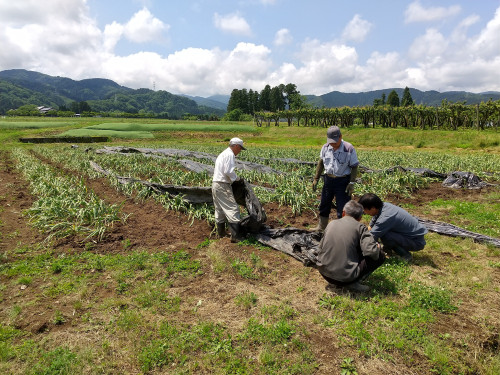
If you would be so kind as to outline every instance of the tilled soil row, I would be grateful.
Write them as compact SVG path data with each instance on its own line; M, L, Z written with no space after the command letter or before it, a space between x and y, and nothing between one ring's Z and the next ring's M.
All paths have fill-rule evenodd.
M151 199L142 200L124 195L111 186L106 178L93 179L83 176L86 185L100 198L109 205L121 205L121 211L128 216L125 222L118 222L108 229L104 239L90 245L93 251L111 253L125 251L129 251L140 248L145 249L177 250L194 248L211 234L212 230L206 221L194 220L182 213L166 210L158 203ZM72 170L68 170L65 166L34 153L40 160L65 174L74 176L76 172ZM81 248L86 245L77 238L68 238L59 242L74 248Z

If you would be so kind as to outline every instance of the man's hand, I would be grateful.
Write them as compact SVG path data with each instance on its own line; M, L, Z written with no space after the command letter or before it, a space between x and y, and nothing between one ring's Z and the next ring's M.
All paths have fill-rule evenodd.
M352 195L354 191L354 184L355 183L351 182L347 185L345 192L350 196L352 196Z
M317 187L318 181L317 179L314 179L312 185L312 189L315 193Z

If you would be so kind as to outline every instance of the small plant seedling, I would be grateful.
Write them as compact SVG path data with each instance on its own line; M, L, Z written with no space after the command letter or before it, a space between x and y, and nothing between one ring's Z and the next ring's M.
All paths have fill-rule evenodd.
M63 315L60 311L56 311L54 316L53 323L56 325L60 325L64 324L66 320L65 319Z
M342 363L340 367L341 367L341 375L356 375L358 374L352 358L344 358Z

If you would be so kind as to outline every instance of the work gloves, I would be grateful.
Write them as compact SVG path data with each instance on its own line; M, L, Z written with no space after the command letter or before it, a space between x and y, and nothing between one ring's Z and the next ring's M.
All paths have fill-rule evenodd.
M345 192L346 192L348 196L352 196L354 192L354 182L350 182L347 186Z
M354 188L355 182L358 172L358 166L356 166L351 168L350 181L348 185L347 186L345 191L348 196L352 196L354 192Z

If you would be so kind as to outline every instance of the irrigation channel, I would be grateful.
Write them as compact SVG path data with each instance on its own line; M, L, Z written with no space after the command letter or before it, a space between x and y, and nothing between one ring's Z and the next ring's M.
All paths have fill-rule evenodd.
M233 190L238 204L245 206L248 213L242 220L242 227L258 241L276 250L286 253L307 266L315 267L317 263L316 255L321 237L320 233L291 227L274 229L265 225L266 216L262 206L253 191L253 185L246 181L233 184ZM99 154L117 154L128 155L132 153L140 153L148 157L160 157L171 158L188 170L198 173L204 172L213 173L213 164L216 159L216 155L202 152L174 149L135 148L117 146L94 150ZM115 178L121 184L139 183L148 187L157 194L168 194L174 196L180 195L187 202L196 204L201 203L212 203L212 196L211 187L202 187L180 186L160 184L128 177L119 176L91 161L90 166L96 171L109 177ZM399 170L409 171L422 176L437 178L443 180L443 185L452 188L459 188L475 189L492 185L483 181L473 173L458 171L444 174L423 168L406 168L397 166L385 170L389 172ZM470 238L477 242L487 243L500 248L500 239L495 238L472 232L448 223L429 220L416 217L420 222L427 227L429 231L448 236L466 238ZM237 168L268 173L282 174L282 172L261 164L237 160L236 164ZM279 159L284 163L308 164L315 165L315 163L292 159ZM371 173L375 171L360 165L362 173ZM200 160L210 161L212 165L187 159L188 157Z

